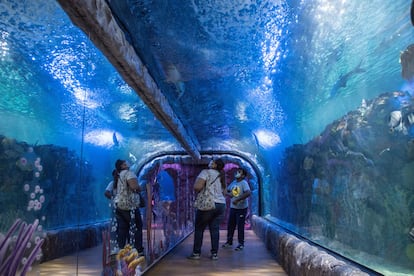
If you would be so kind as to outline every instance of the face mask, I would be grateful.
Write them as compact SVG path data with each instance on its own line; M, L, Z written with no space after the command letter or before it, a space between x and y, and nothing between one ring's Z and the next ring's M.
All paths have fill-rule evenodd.
M238 171L237 171L234 176L236 177L234 178L241 178L242 177L242 173Z
M214 167L214 162L215 161L211 160L208 165L208 168L211 169Z

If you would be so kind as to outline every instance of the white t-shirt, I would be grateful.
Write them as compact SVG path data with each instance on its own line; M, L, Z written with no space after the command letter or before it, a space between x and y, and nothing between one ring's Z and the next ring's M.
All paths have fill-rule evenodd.
M105 190L111 192L113 196L114 195L116 194L116 189L114 189L113 184L113 180L109 182Z
M209 188L213 190L212 191L214 196L214 202L218 203L222 203L225 204L226 202L225 197L224 197L222 188L219 174L220 174L217 170L211 169L203 169L198 176L198 178L200 178L204 180L206 180L206 185L210 185ZM210 182L215 181L212 183Z

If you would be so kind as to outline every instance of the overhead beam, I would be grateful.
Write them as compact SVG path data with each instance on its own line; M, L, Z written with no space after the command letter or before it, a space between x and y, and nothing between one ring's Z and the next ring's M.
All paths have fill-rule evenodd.
M126 39L124 34L114 18L110 9L105 0L56 0L68 15L74 24L79 27L108 59L127 83L133 88L138 95L160 121L172 134L187 152L195 159L200 159L199 144L194 137L191 136L180 120L176 115L168 101L157 85L145 66L136 53L134 49Z

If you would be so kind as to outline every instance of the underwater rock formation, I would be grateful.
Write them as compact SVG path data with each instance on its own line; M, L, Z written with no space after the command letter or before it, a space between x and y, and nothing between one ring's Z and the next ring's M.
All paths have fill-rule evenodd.
M51 231L44 233L45 241L42 246L42 261L48 260L71 253L80 248L85 248L97 245L100 241L101 229L96 229L91 226L87 227L80 236L78 224L89 224L96 221L96 205L93 197L94 189L91 164L84 162L72 151L67 148L54 145L31 145L0 135L0 192L0 233L6 232L16 219L27 221L38 221L38 231L42 232L59 227L60 231Z
M0 194L0 231L7 229L17 217L27 221L39 219L45 228L56 228L79 223L79 212L82 212L82 223L95 221L96 205L93 198L92 171L91 165L86 162L82 162L75 152L71 151L67 148L54 145L31 145L0 135L0 190L4 192ZM79 172L82 168L82 180ZM87 202L87 204L79 204L79 202Z
M102 243L102 233L109 228L109 224L107 223L102 223L92 224L80 227L76 226L63 228L58 230L48 231L42 248L42 262L44 262L68 255L77 251L97 246Z
M414 176L414 120L410 119L414 109L414 99L409 93L397 91L390 93L385 93L370 101L366 101L358 110L352 111L329 125L320 135L303 145L294 145L286 150L279 174L278 200L279 218L288 223L299 226L296 230L305 236L322 243L334 241L339 242L342 251L351 252L362 252L383 257L397 263L407 264L411 261L405 252L409 241L407 233L414 221L414 186L412 180ZM397 126L390 127L393 111L401 112L401 119L396 121Z

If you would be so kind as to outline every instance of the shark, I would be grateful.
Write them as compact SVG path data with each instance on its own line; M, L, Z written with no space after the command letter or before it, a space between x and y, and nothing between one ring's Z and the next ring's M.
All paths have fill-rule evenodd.
M361 67L362 63L362 59L359 64L352 70L343 75L341 73L341 75L337 81L335 83L331 90L330 95L331 98L337 95L338 94L340 89L346 87L349 80L353 77L358 74L361 74L367 71Z
M112 139L115 147L118 147L119 145L119 141L117 137L116 132L113 132Z
M414 0L411 2L410 13L410 17L412 25L414 26Z

